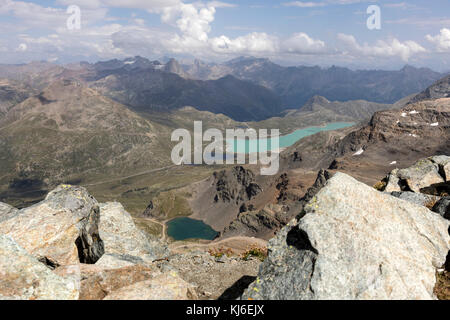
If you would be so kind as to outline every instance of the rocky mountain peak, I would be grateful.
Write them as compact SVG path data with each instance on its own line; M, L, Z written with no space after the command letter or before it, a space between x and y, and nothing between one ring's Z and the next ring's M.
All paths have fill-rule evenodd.
M315 95L307 101L301 108L302 111L313 111L315 107L319 107L324 106L330 103L330 101L324 97L317 95Z
M182 77L186 77L186 74L184 70L180 64L176 59L172 58L165 64L164 71L176 74Z

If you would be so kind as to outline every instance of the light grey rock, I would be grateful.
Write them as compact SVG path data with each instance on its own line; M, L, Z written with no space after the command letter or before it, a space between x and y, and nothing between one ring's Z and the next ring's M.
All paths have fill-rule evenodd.
M123 207L120 203L112 202L100 205L100 217L99 232L104 244L105 256L100 259L97 264L107 267L122 267L130 264L139 263L151 263L156 259L162 258L168 256L168 251L167 246L160 241L150 239L140 230L136 226L131 216Z
M445 182L444 178L441 174L442 169L438 163L436 163L429 158L420 160L410 167L403 169L394 169L389 175L387 179L387 184L384 191L386 192L403 191L412 191L420 194L421 189L431 186L431 185Z
M80 262L85 263L94 263L103 253L103 244L98 234L99 214L98 202L84 188L66 185L61 185L47 195L44 201L25 209L20 210L16 215L0 223L0 233L11 236L20 246L39 259L53 266L75 264Z
M257 280L250 285L241 298L266 299L434 299L433 290L436 280L435 275L436 269L442 267L450 247L450 238L448 232L450 222L424 207L415 205L380 192L342 173L336 173L305 207L305 214L298 222L294 220L269 242L269 255L260 268Z
M414 192L419 193L422 188L428 187L434 184L445 182L443 178L439 172L439 165L428 159L423 159L415 163L412 167L398 170L397 175L402 182L406 183L406 186Z
M419 205L424 206L432 201L435 201L441 199L438 197L420 193L409 192L405 191L407 192L395 192L389 193L393 196L400 199Z
M17 214L19 210L5 203L0 202L0 223L11 218Z
M0 234L0 299L23 300L76 300L79 296L79 287L76 282L71 279L61 277L55 274L48 268L16 243L11 237Z
M450 197L445 197L440 200L433 206L432 211L433 211L440 214L443 217L448 220L450 220Z

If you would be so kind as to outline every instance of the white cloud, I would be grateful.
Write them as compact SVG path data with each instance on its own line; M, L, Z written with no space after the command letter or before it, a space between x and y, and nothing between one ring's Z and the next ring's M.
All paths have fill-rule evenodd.
M395 38L388 41L378 40L375 45L370 45L366 43L362 45L358 43L354 36L340 33L338 36L338 40L344 45L343 49L346 54L363 56L374 57L383 57L387 58L392 57L399 57L406 63L412 55L419 53L426 52L426 49L414 41L406 41L402 42Z
M325 52L326 46L324 42L320 40L316 40L312 38L305 33L296 33L282 43L282 51L290 53L306 54L311 53L318 53Z
M163 8L161 18L162 21L169 24L175 24L178 28L185 36L193 38L197 40L204 41L208 40L208 34L211 30L210 23L214 22L214 18L216 11L214 6L206 6L198 8L193 4L187 4L181 3L177 6L174 6Z
M429 35L426 36L426 39L435 45L438 52L450 52L450 29L444 28L442 28L439 34L435 36Z
M231 39L225 36L218 37L211 39L211 45L212 49L216 52L228 53L272 53L278 51L278 39L265 33L254 32L244 36L238 37L234 39Z

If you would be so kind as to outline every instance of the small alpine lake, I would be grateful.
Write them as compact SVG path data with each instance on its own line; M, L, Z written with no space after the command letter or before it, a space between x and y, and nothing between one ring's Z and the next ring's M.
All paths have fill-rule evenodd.
M289 134L279 137L279 149L290 147L300 140L306 137L313 135L322 131L329 131L341 129L353 126L356 123L350 122L336 122L332 123L329 123L323 126L316 126L299 129ZM235 153L245 153L247 154L251 152L267 152L268 150L272 150L273 143L271 138L267 139L249 140L227 140L228 150L234 150ZM268 130L269 135L271 130Z
M213 240L216 236L219 233L213 229L202 221L189 218L190 217L179 217L171 220L167 222L167 235L177 241L185 240L190 239L198 239Z

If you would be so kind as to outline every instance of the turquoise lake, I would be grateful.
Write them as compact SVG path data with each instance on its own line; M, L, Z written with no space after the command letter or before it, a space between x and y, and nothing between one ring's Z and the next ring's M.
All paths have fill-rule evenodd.
M279 141L279 148L285 148L291 146L300 140L306 137L313 135L322 131L329 131L336 130L352 126L356 123L344 122L337 122L335 123L330 123L324 126L310 127L302 129L299 129L290 134L284 136L280 136ZM226 140L228 147L229 152L232 150L236 153L245 153L247 154L251 152L266 152L271 149L272 151L273 139L243 140L238 140ZM268 134L270 134L270 130L268 130Z
M218 233L210 227L210 226L199 220L192 219L187 217L181 217L170 220L167 224L167 232L168 236L178 241L189 239L200 239L213 240Z

